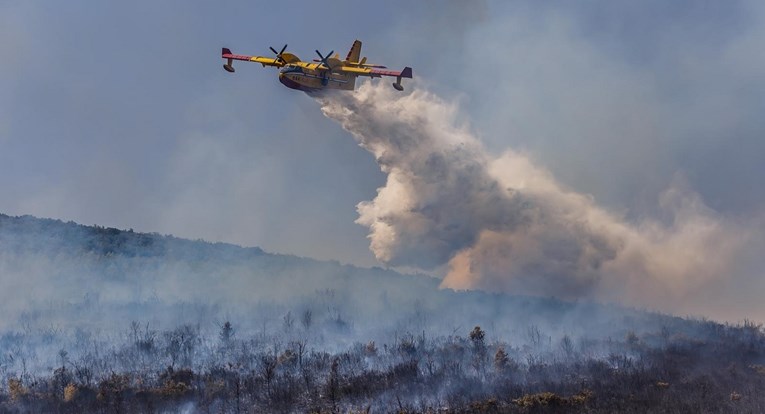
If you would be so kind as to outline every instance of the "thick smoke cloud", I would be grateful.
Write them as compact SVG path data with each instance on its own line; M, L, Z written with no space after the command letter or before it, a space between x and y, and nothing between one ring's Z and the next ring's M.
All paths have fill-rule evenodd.
M369 228L370 248L379 260L392 266L413 266L428 269L449 265L441 286L456 289L476 289L567 298L594 298L676 311L694 311L693 295L729 273L754 231L713 211L678 176L661 197L662 217L631 222L598 206L593 197L562 187L549 172L535 164L527 155L509 150L499 157L490 156L482 147L475 133L460 117L457 106L419 89L408 95L397 94L386 84L366 84L353 94L318 97L325 115L341 124L373 156L388 179L373 200L358 204L358 223Z

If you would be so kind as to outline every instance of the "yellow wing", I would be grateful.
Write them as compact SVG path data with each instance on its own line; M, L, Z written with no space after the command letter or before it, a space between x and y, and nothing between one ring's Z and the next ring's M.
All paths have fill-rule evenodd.
M387 76L406 78L412 78L412 70L410 67L406 67L401 71L384 70L376 68L370 68L350 66L345 66L345 65L335 70L342 72L352 74L359 76L366 76L374 78L378 77Z
M315 63L300 61L296 61L298 62L293 62L292 65L298 66L304 69L311 70L322 70L322 69L326 70L326 67L320 63Z
M363 76L371 76L371 70L370 68L366 68L351 66L341 66L340 71L344 72L358 75Z
M284 67L284 63L275 58L271 58L256 56L252 56L245 60L262 64L264 66Z
M232 61L234 60L247 61L259 63L265 66L283 67L287 64L300 62L300 59L292 53L285 52L280 55L282 57L266 57L242 55L233 54L228 48L222 48L222 58L227 60L227 64L223 66L230 72L233 72Z

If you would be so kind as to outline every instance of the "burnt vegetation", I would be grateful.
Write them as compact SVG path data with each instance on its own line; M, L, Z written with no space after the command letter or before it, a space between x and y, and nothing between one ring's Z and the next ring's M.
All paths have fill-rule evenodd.
M180 304L153 293L119 300L100 297L83 287L80 298L65 298L44 308L2 309L10 316L0 331L0 412L117 413L199 412L204 413L520 413L569 412L608 413L765 412L765 333L758 323L727 324L595 304L573 304L547 299L438 291L430 280L373 269L362 269L264 253L258 249L186 241L163 236L34 219L0 216L0 245L7 271L29 265L19 255L77 258L75 269L89 269L100 277L121 280L142 272L161 258L162 267L149 267L151 278L168 278L167 263L206 263L222 268L264 266L274 275L291 275L308 285L309 276L295 276L301 270L320 280L277 302L260 298L238 310L227 308L221 299ZM341 287L366 279L366 290ZM404 290L413 291L412 298L396 300ZM181 267L194 280L193 269Z
M456 413L556 412L562 409L571 412L760 412L765 411L765 366L757 364L765 355L765 338L760 326L747 323L735 326L689 320L707 339L658 332L598 341L583 341L570 347L565 342L519 347L500 341L485 342L486 332L479 326L465 334L433 338L408 334L384 344L358 343L337 352L321 351L308 341L290 340L281 335L239 337L230 322L225 322L216 336L203 336L197 327L185 326L162 333L134 323L120 339L110 344L94 342L72 359L64 349L59 352L59 365L49 372L31 373L8 368L14 353L7 354L3 370L5 383L0 394L0 408L5 412L57 412L70 413L171 412L183 410L214 413L279 412L334 413L341 412ZM22 335L12 339L3 337L4 344L20 347L32 339Z

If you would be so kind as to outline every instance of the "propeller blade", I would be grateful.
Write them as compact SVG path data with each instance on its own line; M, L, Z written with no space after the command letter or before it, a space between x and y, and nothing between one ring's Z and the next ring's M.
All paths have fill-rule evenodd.
M321 59L320 62L327 68L331 71L332 69L327 60L331 57L332 53L334 53L334 50L330 52L330 53L326 55L322 55L318 50L315 50L315 51Z
M286 49L287 48L287 44L285 44L281 51L277 52L273 47L269 47L270 50L275 54L276 54L275 62L279 62L286 63L282 57L282 55Z

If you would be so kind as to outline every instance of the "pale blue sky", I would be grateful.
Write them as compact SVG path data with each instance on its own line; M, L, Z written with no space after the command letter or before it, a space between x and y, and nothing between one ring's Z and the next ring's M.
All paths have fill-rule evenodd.
M302 2L204 1L70 2L6 0L0 3L0 203L0 213L24 214L259 246L269 250L370 265L376 263L367 248L366 229L353 223L356 203L372 198L384 179L371 157L335 124L322 117L311 98L281 86L274 70L240 63L234 76L224 72L219 49L225 45L237 53L264 55L286 43L300 58L311 59L315 49L345 53L356 37L364 42L363 56L393 67L413 66L416 80L409 86L428 89L461 103L466 117L494 154L510 147L526 151L574 190L592 194L605 207L635 217L654 214L657 196L679 172L710 206L723 214L744 217L759 213L765 204L765 56L765 10L759 2L639 1L536 2L480 1Z

